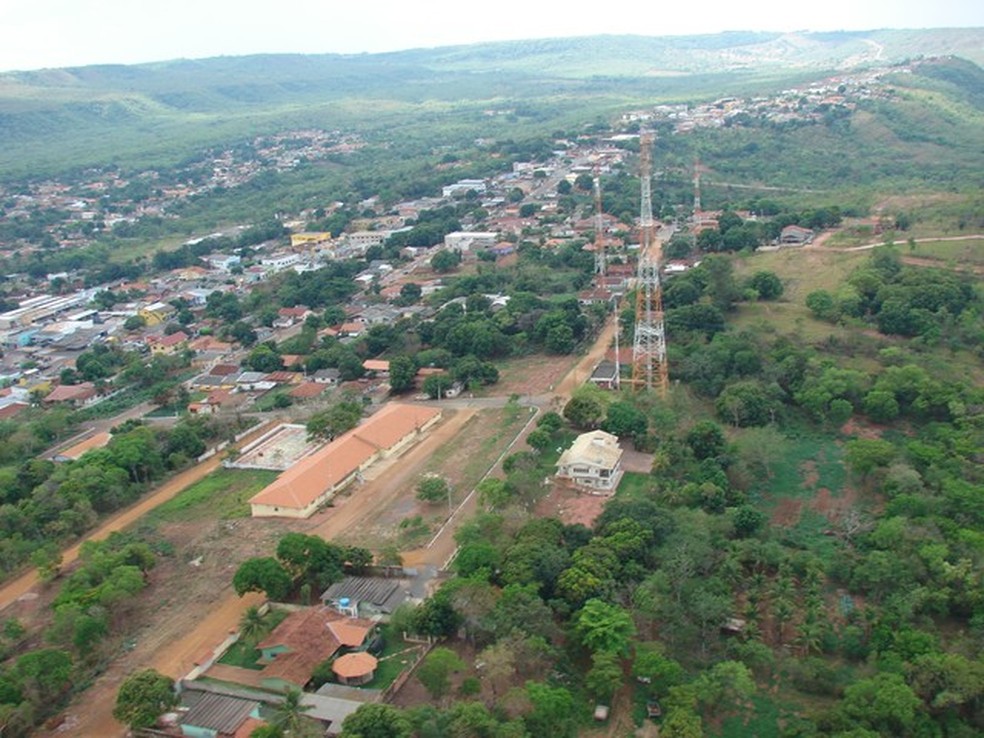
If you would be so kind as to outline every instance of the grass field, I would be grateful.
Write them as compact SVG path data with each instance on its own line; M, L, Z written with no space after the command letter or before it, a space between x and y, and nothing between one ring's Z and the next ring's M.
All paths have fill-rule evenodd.
M641 499L649 497L649 492L652 486L652 479L651 475L637 472L625 472L620 482L616 493L619 497L631 499Z
M942 265L954 264L958 266L965 265L984 266L984 239L973 239L964 241L942 241L917 243L915 249L911 250L906 246L902 246L902 255L942 261Z
M147 519L153 523L191 520L202 516L202 506L208 505L208 516L220 519L249 517L248 499L269 484L278 476L278 472L261 470L218 469L148 514Z

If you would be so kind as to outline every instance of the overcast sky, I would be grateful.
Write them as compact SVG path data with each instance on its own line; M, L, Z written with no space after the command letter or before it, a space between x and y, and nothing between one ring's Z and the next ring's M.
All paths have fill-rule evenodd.
M357 53L474 43L479 41L632 33L651 36L714 33L726 30L865 30L883 28L984 27L984 0L739 0L609 0L605 2L580 2L576 0L491 0L484 2L457 0L281 0L263 3L247 0L0 0L0 71L110 63L135 63L170 59L285 52L314 53Z

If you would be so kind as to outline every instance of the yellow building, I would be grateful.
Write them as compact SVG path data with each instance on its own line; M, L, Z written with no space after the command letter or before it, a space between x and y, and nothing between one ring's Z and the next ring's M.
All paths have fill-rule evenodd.
M331 240L332 236L330 232L300 232L302 233L291 234L291 247L297 247L322 243Z

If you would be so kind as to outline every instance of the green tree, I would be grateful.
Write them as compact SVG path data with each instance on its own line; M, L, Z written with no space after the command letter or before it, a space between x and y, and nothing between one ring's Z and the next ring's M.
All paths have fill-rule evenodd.
M573 738L577 730L577 720L573 697L569 691L562 687L552 687L542 683L530 681L526 683L525 693L533 709L524 718L529 736L551 736L551 738Z
M461 263L461 256L459 252L451 249L443 249L431 258L430 263L432 269L438 273L446 273L454 270Z
M442 698L449 692L451 675L463 669L466 665L455 652L448 648L439 647L432 650L417 669L415 675L434 700Z
M259 345L252 349L245 362L248 367L254 371L267 373L282 370L283 368L283 362L279 354L270 346L264 343Z
M398 394L405 392L413 388L415 381L417 370L416 365L412 357L405 355L399 355L390 359L389 370L389 382L391 391Z
M410 738L413 731L412 725L408 719L399 709L387 704L377 703L367 703L362 705L353 713L346 717L342 725L342 732L340 738Z
M862 679L848 686L844 691L844 697L839 707L841 713L855 723L879 731L882 735L899 736L909 735L917 713L921 708L921 702L918 697L899 674L882 672L869 679Z
M113 714L116 719L133 729L148 728L153 726L161 714L165 713L179 703L179 699L174 689L174 683L170 678L152 669L148 669L130 675L122 683L118 692Z
M564 417L578 429L589 430L597 428L602 424L606 413L606 408L602 400L589 393L576 392L572 398L568 401L563 410Z
M553 441L550 434L542 428L536 428L528 434L526 441L529 446L541 454L552 445Z
M264 636L268 629L262 615L261 615L257 606L249 606L243 613L239 621L240 636L245 644L254 645Z
M622 438L644 439L648 431L648 420L644 412L632 403L621 401L611 402L607 409L606 418L601 427L607 432Z
M341 401L324 410L314 414L308 421L306 428L309 437L329 441L355 427L358 423L362 414L362 408L360 404L352 401Z
M783 292L783 285L780 279L775 273L767 271L758 271L748 281L748 285L757 292L760 299L767 300L774 300L781 296Z
M575 620L575 629L582 643L592 652L607 651L617 654L627 654L629 644L635 633L635 627L631 615L623 608L600 599L593 598L586 601Z
M447 501L449 499L450 487L446 479L442 477L434 475L429 475L420 479L417 485L417 490L416 494L417 498L423 501L431 503L438 503Z
M724 454L726 446L726 441L723 429L718 424L708 420L700 420L686 434L685 440L697 459L718 458Z
M592 654L592 665L585 677L585 686L594 699L607 704L614 694L622 686L624 674L617 654L609 651L600 651Z
M291 577L278 560L271 557L257 557L245 560L237 570L233 578L233 585L236 592L239 596L251 591L264 592L271 600L283 600L289 595L292 585Z
M432 399L439 399L445 395L452 386L452 379L447 375L433 375L427 377L423 383L423 391Z
M299 689L291 687L285 694L282 701L277 707L271 723L288 735L293 736L313 738L317 735L317 729L315 723L304 716L305 711L310 710L312 706L302 704L303 692Z
M816 318L823 320L835 320L837 316L837 305L833 296L828 292L824 290L820 290L809 293L806 297L805 303L807 307Z

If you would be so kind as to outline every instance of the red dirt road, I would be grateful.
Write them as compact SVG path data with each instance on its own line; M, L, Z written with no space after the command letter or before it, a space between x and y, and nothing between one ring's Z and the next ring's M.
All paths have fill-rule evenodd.
M135 504L112 516L82 541L63 551L63 567L72 564L78 557L82 542L103 540L113 532L119 531L134 522L142 516L173 497L217 468L222 461L222 454L217 454L209 459L175 476ZM5 608L38 585L37 570L33 569L0 587L0 612ZM270 428L276 421L271 421L256 429L243 439L239 445L246 444Z
M401 456L369 471L371 478L350 494L339 499L334 507L312 519L313 524L306 532L332 539L361 518L371 515L397 495L414 470L438 448L457 433L473 414L474 410L448 411L447 418L420 442ZM263 596L253 594L240 598L228 586L201 615L197 626L179 639L164 643L147 653L133 654L139 657L139 668L153 668L173 678L178 678L189 672L201 657L215 647L236 627L243 612L248 606L262 604ZM117 738L125 735L125 728L114 719L111 714L118 688L125 675L111 671L101 677L67 710L72 719L66 725L67 732L38 733L41 735L69 735L81 738Z

